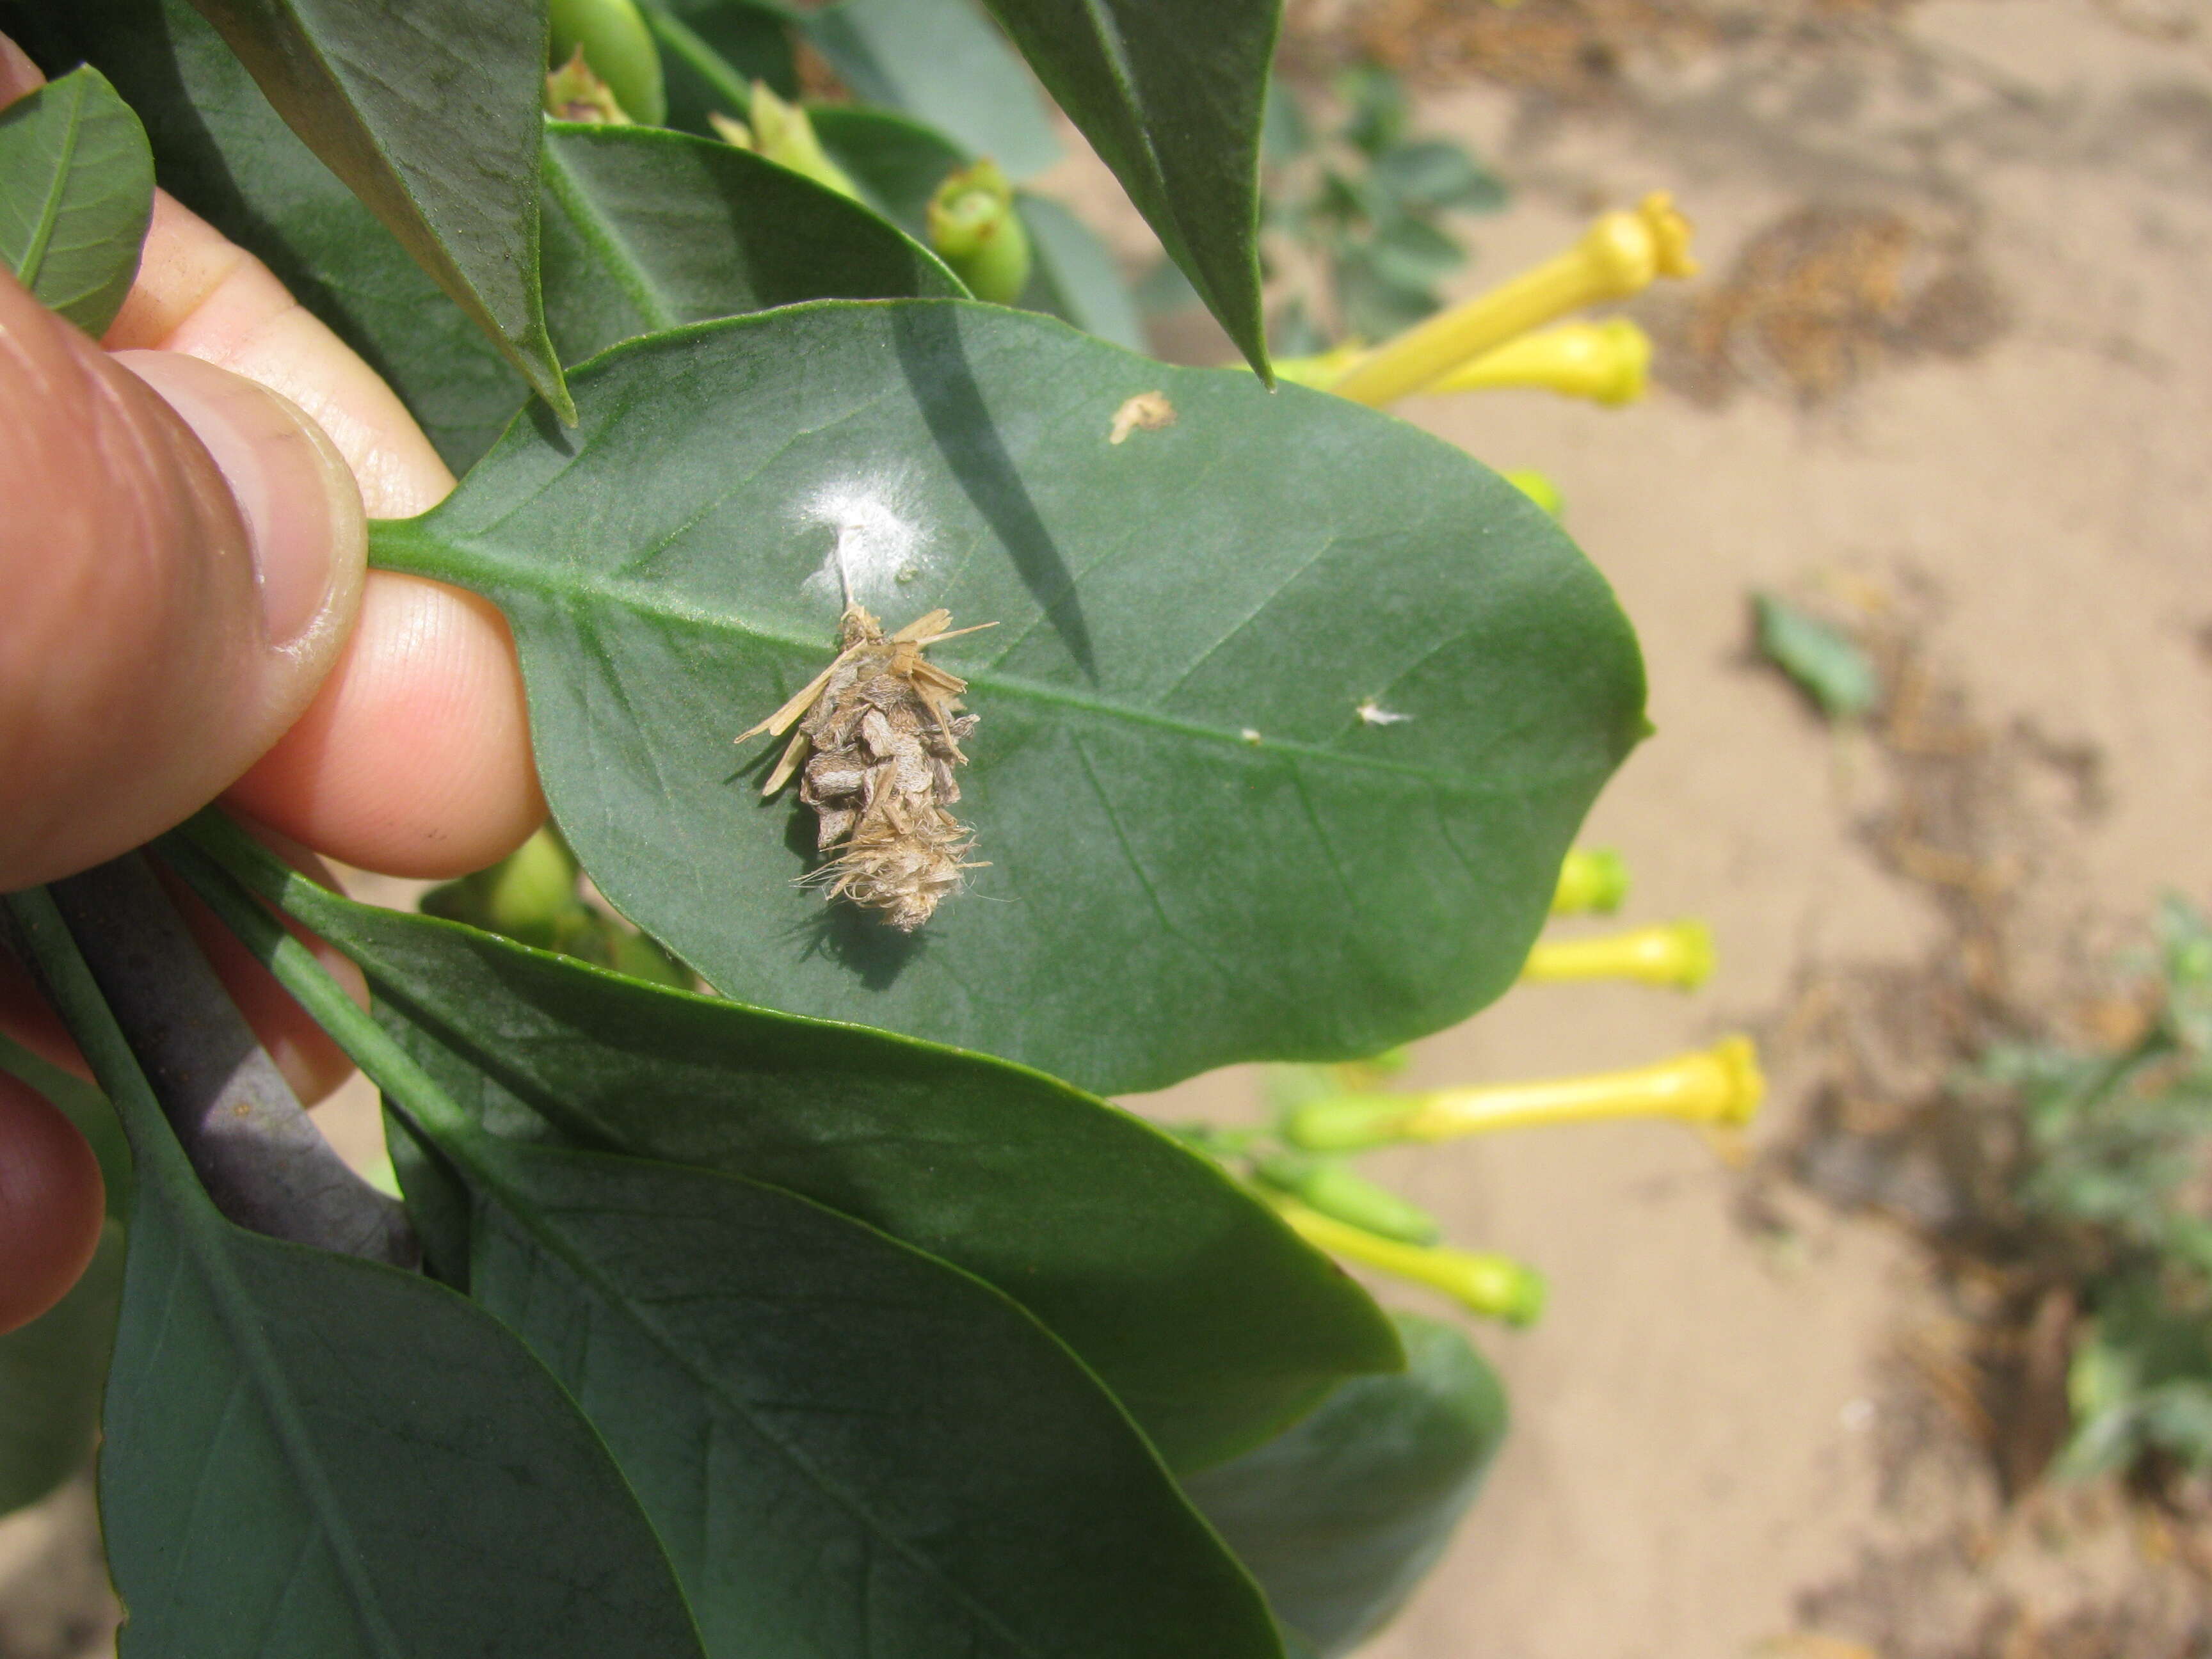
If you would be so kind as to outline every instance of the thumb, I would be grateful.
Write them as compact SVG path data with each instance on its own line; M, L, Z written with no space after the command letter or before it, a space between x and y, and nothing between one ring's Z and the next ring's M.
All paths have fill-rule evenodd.
M0 267L0 891L48 880L123 853L188 816L246 771L299 715L332 665L359 606L366 526L359 492L343 461L315 423L283 396L200 360L164 351L106 355L66 321L42 308Z

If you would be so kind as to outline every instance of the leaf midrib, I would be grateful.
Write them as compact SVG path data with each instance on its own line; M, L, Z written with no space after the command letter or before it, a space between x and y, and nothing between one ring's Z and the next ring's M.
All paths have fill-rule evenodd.
M555 130L549 128L541 149L541 179L605 270L636 309L648 331L663 331L680 325L686 319L678 316L646 276L643 266L630 252L617 229L578 182L556 141Z
M582 595L614 609L663 621L709 626L790 651L794 656L825 658L832 647L818 637L805 638L669 598L664 590L607 580L598 572L555 571L504 558L477 544L442 541L423 532L418 520L381 521L373 526L372 564L465 585L480 592L502 588L562 605ZM1449 792L1476 795L1516 794L1611 769L1608 766L1576 767L1540 776L1519 775L1488 782L1472 775L1343 751L1303 740L1267 737L1254 744L1236 731L1127 703L1076 695L1051 685L986 668L963 672L969 684L1036 704L1073 709L1133 725L1147 726L1241 751L1279 756L1371 775L1407 778Z
M46 252L59 218L62 203L68 191L78 140L84 123L84 108L88 83L82 76L66 77L70 101L64 119L61 149L55 161L51 184L40 205L40 214L16 273L25 288L35 293Z

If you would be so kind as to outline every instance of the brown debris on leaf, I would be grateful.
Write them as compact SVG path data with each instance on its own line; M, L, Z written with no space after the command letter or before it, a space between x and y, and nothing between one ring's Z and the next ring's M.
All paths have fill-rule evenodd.
M1119 406L1111 423L1109 442L1115 447L1122 444L1134 430L1153 431L1163 429L1176 423L1176 412L1163 391L1151 391L1133 395Z
M966 763L957 744L975 726L976 716L957 713L966 682L929 662L922 654L928 646L992 624L951 631L949 611L934 610L887 636L877 618L857 602L848 602L841 623L842 650L830 665L769 717L738 736L739 744L764 731L779 737L796 722L799 727L762 792L771 796L804 767L799 799L818 814L818 848L842 845L836 858L806 878L827 883L830 897L845 896L903 931L918 929L960 884L973 836L948 809L961 798L953 769Z

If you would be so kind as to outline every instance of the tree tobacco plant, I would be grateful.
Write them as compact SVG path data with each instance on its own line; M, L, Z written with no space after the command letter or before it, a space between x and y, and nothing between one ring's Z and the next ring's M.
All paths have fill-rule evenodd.
M562 954L456 921L366 908L296 874L216 812L122 861L6 902L11 937L93 1063L105 1099L46 1080L107 1147L116 1220L86 1285L0 1352L0 1497L33 1497L82 1447L82 1395L109 1341L99 1486L126 1656L1275 1656L1341 1650L1419 1577L1503 1425L1493 1380L1451 1332L1390 1317L1253 1192L1196 1151L1104 1101L1235 1060L1350 1061L1465 1018L1515 979L1590 799L1644 729L1638 652L1610 592L1549 516L1479 463L1370 407L1273 380L1261 329L1256 180L1273 0L1218 0L1204 17L1127 0L871 0L805 8L712 0L504 1L342 6L307 0L3 0L0 19L55 80L0 119L0 249L43 298L96 331L130 280L154 178L264 261L393 384L463 480L431 513L372 527L375 563L473 589L503 609L521 650L538 766L563 845L637 934ZM830 663L848 604L898 629L936 609L992 627L931 647L975 719L959 781L976 868L911 933L821 894L812 813L759 787L782 744L732 741ZM382 1088L400 1201L337 1164L194 951L149 861L194 887ZM1087 136L1255 373L1170 368L1133 353L1133 311L1103 252L1066 214L1021 187L1057 150L1036 82ZM1020 216L1031 265L984 303L927 243L933 201L957 173ZM623 120L548 120L546 73L573 63L601 87ZM362 965L375 1012L352 1005L277 918L319 933ZM790 110L802 44L859 99Z

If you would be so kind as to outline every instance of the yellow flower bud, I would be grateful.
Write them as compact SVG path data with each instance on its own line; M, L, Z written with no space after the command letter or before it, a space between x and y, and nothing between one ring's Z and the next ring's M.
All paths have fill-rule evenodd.
M1564 861L1550 910L1556 915L1592 913L1610 914L1617 909L1627 893L1631 879L1624 858L1615 850L1608 848L1571 849Z
M1636 210L1603 215L1571 250L1476 298L1444 311L1376 349L1329 386L1329 391L1371 405L1382 406L1423 388L1510 339L1585 306L1632 296L1660 276L1687 276L1698 269L1687 249L1692 229L1663 191L1647 197Z
M1421 389L1428 394L1503 388L1533 387L1614 406L1636 401L1645 396L1652 346L1650 337L1633 320L1615 317L1599 323L1571 323L1528 334L1470 361Z
M1666 1116L1706 1125L1741 1126L1755 1115L1765 1088L1753 1046L1747 1038L1732 1036L1711 1048L1643 1067L1570 1079L1389 1095L1346 1095L1307 1101L1287 1115L1283 1133L1292 1145L1313 1152L1346 1152L1396 1142L1434 1142L1502 1129L1620 1118Z
M1620 978L1686 990L1694 989L1709 979L1716 963L1711 931L1700 920L1686 919L1598 938L1540 942L1533 948L1521 974L1522 980L1538 982Z
M1443 1292L1473 1312L1519 1326L1533 1322L1541 1313L1547 1296L1544 1280L1535 1271L1505 1255L1407 1243L1382 1237L1313 1210L1292 1199L1270 1194L1269 1200L1299 1236L1322 1250Z

